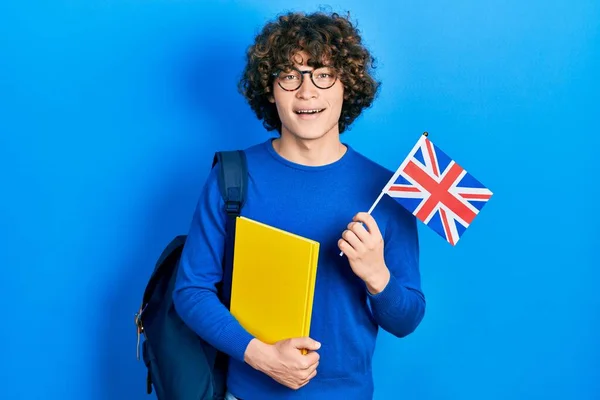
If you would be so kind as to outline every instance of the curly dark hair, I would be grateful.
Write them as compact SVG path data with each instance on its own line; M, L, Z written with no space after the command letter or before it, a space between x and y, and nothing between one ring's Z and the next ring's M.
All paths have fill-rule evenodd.
M239 85L240 92L246 99L259 120L263 120L264 127L269 131L276 130L281 134L281 123L275 104L270 102L274 80L272 75L275 70L285 70L294 66L293 58L299 51L305 51L310 57L308 65L315 67L326 65L333 66L338 72L339 78L344 86L344 97L339 124L339 132L343 133L361 113L366 108L371 106L380 84L371 76L375 60L363 44L359 31L349 20L349 16L343 17L336 13L326 14L321 11L306 15L300 12L293 12L281 16L265 25L261 32L255 38L255 42L248 49L246 63Z

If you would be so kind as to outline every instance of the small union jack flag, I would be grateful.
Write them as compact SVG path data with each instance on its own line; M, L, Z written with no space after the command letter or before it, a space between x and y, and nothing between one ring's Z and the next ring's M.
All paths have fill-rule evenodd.
M433 144L424 133L397 170L386 186L383 191L398 202L424 223L454 246L485 204L492 196L492 192Z

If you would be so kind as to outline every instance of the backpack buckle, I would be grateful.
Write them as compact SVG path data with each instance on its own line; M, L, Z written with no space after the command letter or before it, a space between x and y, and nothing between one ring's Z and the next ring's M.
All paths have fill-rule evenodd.
M145 309L145 307L140 307L139 311L136 314L135 312L135 316L134 320L137 330L136 356L136 358L139 362L140 358L140 345L141 345L140 341L141 337L144 332L144 329L142 319L142 315Z
M228 215L236 214L236 215L240 213L241 205L239 201L227 201L225 204L225 210Z

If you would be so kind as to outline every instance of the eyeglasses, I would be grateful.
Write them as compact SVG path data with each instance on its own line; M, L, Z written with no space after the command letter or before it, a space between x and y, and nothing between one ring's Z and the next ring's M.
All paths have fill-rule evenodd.
M322 89L327 89L333 86L337 80L338 75L333 67L321 67L311 71L301 71L295 68L284 71L278 71L272 74L277 82L282 89L288 91L294 91L300 88L303 83L304 75L307 74L310 76L311 80L316 87Z

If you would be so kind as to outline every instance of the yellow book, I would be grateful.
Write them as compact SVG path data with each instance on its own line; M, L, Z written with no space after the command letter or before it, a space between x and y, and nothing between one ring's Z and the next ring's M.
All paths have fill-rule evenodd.
M318 259L319 243L314 241L256 221L245 217L237 217L235 239L230 311L245 329L263 342L271 344L288 338L309 336Z

